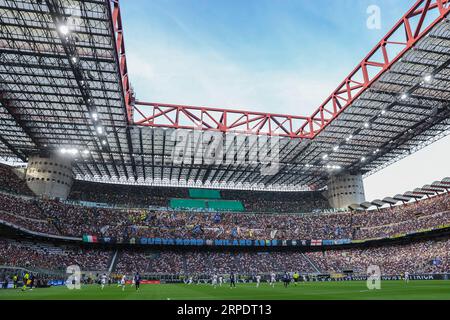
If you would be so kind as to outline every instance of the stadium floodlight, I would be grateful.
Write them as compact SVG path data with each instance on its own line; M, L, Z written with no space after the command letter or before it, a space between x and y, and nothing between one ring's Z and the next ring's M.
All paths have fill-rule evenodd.
M428 83L432 81L433 79L433 77L430 73L428 76L427 74L424 78L424 81Z
M366 157L362 157L361 160L361 162L366 162L367 158L366 160Z
M78 58L76 56L72 56L71 59L73 63L77 63L78 62Z
M106 140L102 140L102 144L105 145L107 144L107 141Z
M90 154L90 151L88 149L84 149L86 150L83 150L83 154L86 155Z
M346 138L346 142L348 142L353 139L353 135L350 135L350 136Z
M406 93L404 93L400 96L401 100L406 100L408 98L408 94Z
M58 29L59 29L60 33L65 36L69 34L70 31L68 26L63 24L61 25L60 25Z
M368 129L369 127L370 129L370 123L369 122L365 122L364 124L364 128Z
M329 154L324 154L322 157L323 160L327 160L329 156L327 155Z
M98 126L96 129L98 134L102 135L104 132L104 130L102 126Z
M384 108L381 112L381 115L385 115L387 112Z
M91 115L91 116L94 121L98 121L98 113L97 112L93 112Z
M78 150L74 148L69 149L63 148L59 151L63 154L67 154L74 155L78 154Z
M334 147L333 150L335 152L337 152L338 151L340 147L338 145Z

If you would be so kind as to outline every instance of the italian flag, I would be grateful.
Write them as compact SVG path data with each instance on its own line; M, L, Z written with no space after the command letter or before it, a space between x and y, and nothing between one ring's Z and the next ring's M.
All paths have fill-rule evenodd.
M95 236L88 235L84 235L83 238L83 242L92 243L97 243L98 241L97 237Z

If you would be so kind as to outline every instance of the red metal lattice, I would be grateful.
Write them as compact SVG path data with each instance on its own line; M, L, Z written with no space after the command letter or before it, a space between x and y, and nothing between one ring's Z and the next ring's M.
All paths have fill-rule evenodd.
M124 87L129 122L139 126L161 127L183 129L194 129L266 135L276 135L294 138L312 139L323 130L347 108L368 88L435 26L446 18L450 11L450 0L418 0L413 6L396 24L313 114L309 117L276 114L214 108L141 102L137 102L133 105L127 70L123 37L123 33L118 0L112 0L113 6L113 20L115 27L122 79ZM137 118L132 114L135 110Z

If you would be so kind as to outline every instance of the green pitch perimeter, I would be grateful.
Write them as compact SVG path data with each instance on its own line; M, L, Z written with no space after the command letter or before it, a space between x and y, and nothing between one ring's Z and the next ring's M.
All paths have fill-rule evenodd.
M277 284L274 289L265 283L258 288L253 284L238 284L234 290L225 285L215 289L209 285L187 285L183 284L169 285L143 285L138 293L133 287L128 285L124 292L116 285L106 286L103 292L98 285L85 286L80 290L71 291L64 287L43 289L35 289L31 291L23 292L14 289L0 290L0 300L123 300L254 300L366 300L414 300L418 299L437 300L450 300L450 281L411 281L408 285L401 281L383 281L381 290L373 291L368 291L365 282L347 282L303 283L296 286L292 285L285 289L282 284Z

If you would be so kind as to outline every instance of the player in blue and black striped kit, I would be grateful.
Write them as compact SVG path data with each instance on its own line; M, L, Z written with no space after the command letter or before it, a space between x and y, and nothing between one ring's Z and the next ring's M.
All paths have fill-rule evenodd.
M140 288L141 277L140 277L139 273L136 273L134 277L134 281L136 290L137 292Z
M234 273L235 272L231 272L230 277L230 288L236 287L236 277Z

